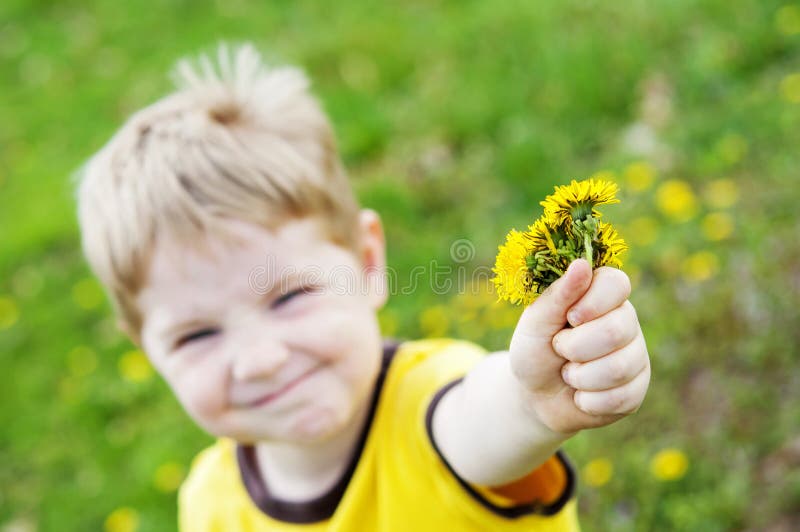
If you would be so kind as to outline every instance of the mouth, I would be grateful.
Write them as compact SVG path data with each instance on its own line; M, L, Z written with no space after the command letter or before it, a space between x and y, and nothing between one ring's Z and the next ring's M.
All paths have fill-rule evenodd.
M275 391L265 395L249 403L247 406L252 407L258 407L273 402L293 389L315 373L320 368L316 366L309 370L292 380L291 380Z

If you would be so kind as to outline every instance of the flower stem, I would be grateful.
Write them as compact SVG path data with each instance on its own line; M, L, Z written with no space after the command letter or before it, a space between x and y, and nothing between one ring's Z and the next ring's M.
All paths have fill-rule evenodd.
M588 232L584 231L583 233L584 241L585 253L585 257L588 262L591 269L593 269L593 262L592 258L593 256L592 239Z

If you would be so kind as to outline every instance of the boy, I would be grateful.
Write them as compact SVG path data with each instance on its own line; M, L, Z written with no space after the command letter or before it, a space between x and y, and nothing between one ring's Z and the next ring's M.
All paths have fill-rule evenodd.
M184 88L134 115L85 168L79 191L79 215L87 259L112 296L122 328L146 353L191 417L219 441L197 457L179 495L180 528L191 531L331 530L577 530L573 471L557 448L578 430L606 425L638 409L649 385L650 367L644 340L629 298L630 282L621 271L604 267L592 272L584 260L575 261L561 279L522 313L508 352L486 355L474 345L452 340L430 340L382 346L376 315L386 300L384 238L378 214L357 207L338 156L329 122L307 90L307 79L294 68L267 70L253 47L243 46L230 55L221 47L218 74L205 58L199 72L183 61L178 67Z

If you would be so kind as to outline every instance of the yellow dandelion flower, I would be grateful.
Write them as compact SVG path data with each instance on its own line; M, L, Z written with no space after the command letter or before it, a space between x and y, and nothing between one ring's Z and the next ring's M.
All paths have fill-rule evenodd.
M620 201L615 197L619 187L612 181L589 179L580 182L572 180L570 184L556 187L554 194L547 196L545 200L539 203L544 207L544 215L549 225L556 226L568 225L574 220L582 220L589 216L600 217L601 213L594 208L599 205L616 203Z
M131 382L144 382L151 378L153 374L153 369L143 352L139 350L133 350L125 353L121 356L118 362L118 370L123 378Z
M794 73L785 77L780 84L780 91L782 96L787 102L794 103L800 103L800 73Z
M702 221L702 230L706 238L711 241L718 241L723 240L731 236L734 230L734 219L730 214L723 212L715 212L705 216Z
M657 189L656 196L656 204L663 214L677 222L685 222L692 218L696 213L698 207L695 195L688 183L678 180L667 180Z
M658 480L665 481L671 481L678 480L683 477L688 469L689 463L687 456L681 450L673 448L668 448L660 451L654 456L650 463L650 468L652 473Z
M536 293L533 289L533 278L528 268L527 257L534 253L534 242L528 233L511 230L507 235L505 244L500 246L493 271L495 276L493 282L497 290L499 299L509 301L515 304L521 303L528 305L535 299Z
M168 462L159 466L155 472L153 482L156 489L164 493L170 493L176 491L180 486L185 476L185 468L180 464L176 462Z
M775 21L775 26L779 33L788 36L800 34L800 6L794 5L784 5L776 12Z
M619 235L616 229L608 223L599 222L598 227L597 241L594 246L596 250L595 267L606 266L612 266L618 268L622 268L622 263L621 256L628 248L625 242Z
M589 179L581 182L572 181L570 185L555 187L555 193L549 196L540 204L544 206L544 214L523 232L513 230L508 233L505 244L500 246L493 271L495 275L493 279L500 300L507 300L515 304L530 304L542 292L565 272L572 261L578 258L586 258L592 267L607 265L620 267L622 263L620 255L628 248L613 227L598 220L600 213L594 208L598 205L619 202L615 197L617 185L608 181Z
M720 266L718 257L713 253L709 251L700 251L690 255L683 260L682 267L683 275L686 280L693 282L701 282L709 279L718 273Z
M0 330L6 329L11 327L18 321L19 315L19 310L17 305L13 299L9 297L4 297L0 296Z
M139 529L140 519L139 514L135 509L128 507L121 507L114 510L106 519L104 525L105 532L134 532Z
M626 227L626 233L631 241L638 245L646 246L651 244L656 241L658 234L658 224L656 220L651 217L644 216L633 219Z
M591 461L585 465L582 472L582 476L587 485L594 487L601 487L609 482L613 475L613 464L608 458L599 458Z
M704 200L711 208L718 209L723 209L732 207L738 202L740 194L738 186L735 181L728 179L718 179L710 182L704 187L703 194Z
M634 192L641 192L647 190L652 184L655 178L655 169L648 163L643 161L629 164L624 171L627 187Z
M420 316L420 327L422 332L425 337L438 337L445 336L450 326L449 312L443 305L434 305L424 310Z
M97 281L92 278L87 278L79 281L72 287L72 297L76 304L82 309L89 310L96 308L102 304L104 297L102 289Z

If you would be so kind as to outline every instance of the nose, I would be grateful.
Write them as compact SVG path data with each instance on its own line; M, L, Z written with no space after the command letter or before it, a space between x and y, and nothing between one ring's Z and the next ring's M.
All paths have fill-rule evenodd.
M278 338L266 338L262 335L250 335L249 339L245 338L234 347L232 372L235 380L242 382L252 381L270 377L280 369L289 357L289 348Z

